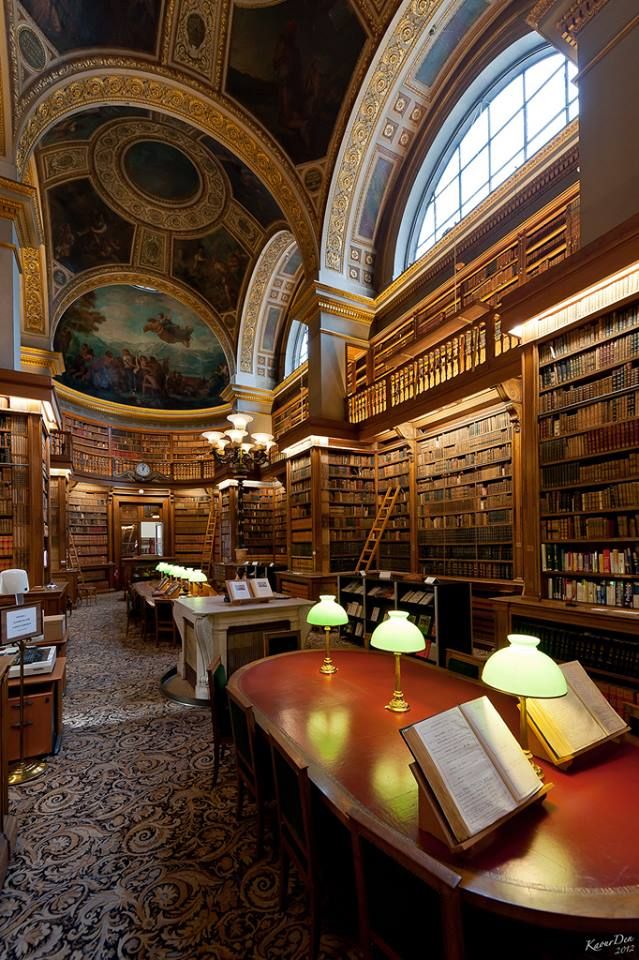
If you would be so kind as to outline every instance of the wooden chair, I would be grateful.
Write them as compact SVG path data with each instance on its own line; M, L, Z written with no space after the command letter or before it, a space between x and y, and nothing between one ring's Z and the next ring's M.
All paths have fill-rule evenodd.
M262 733L256 727L252 706L237 693L227 690L233 741L235 752L238 792L236 814L238 821L242 815L245 793L249 794L256 806L257 830L256 853L258 857L262 855L264 846L265 823L274 808L274 796L271 764L267 744Z
M214 758L212 786L215 787L218 779L220 762L223 749L228 748L233 744L229 706L226 689L226 672L219 656L208 664L207 671L213 738Z
M462 948L460 896L457 888L462 878L419 849L412 840L379 821L362 809L355 806L349 811L358 896L361 947L365 960L380 956L394 960L462 960Z
M173 617L173 600L157 597L152 600L153 608L155 635L155 640L156 646L159 646L161 640L168 640L174 644L176 643L176 626Z
M279 831L280 909L285 910L288 897L289 874L290 862L294 864L304 884L307 897L310 944L309 955L312 960L318 956L320 939L320 867L313 824L311 790L307 764L293 744L277 731L272 730L270 736L276 804Z

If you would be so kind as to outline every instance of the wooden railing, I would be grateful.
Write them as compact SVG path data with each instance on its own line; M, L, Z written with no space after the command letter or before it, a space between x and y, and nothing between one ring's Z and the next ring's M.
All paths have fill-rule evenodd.
M89 453L76 447L73 451L72 459L73 469L77 473L102 479L116 480L134 469L136 463L140 461L141 456L129 459L98 454ZM181 460L169 461L145 460L149 465L153 475L158 474L169 481L211 482L214 478L215 468L214 460L212 458L190 461Z
M71 433L66 431L55 431L50 434L50 456L53 466L57 461L62 461L69 464L72 460L72 450L73 446Z
M449 384L479 370L518 345L518 339L502 332L499 323L493 316L477 321L419 353L411 360L399 366L372 385L361 389L348 398L348 418L350 423L360 423L378 415L385 413L444 384Z

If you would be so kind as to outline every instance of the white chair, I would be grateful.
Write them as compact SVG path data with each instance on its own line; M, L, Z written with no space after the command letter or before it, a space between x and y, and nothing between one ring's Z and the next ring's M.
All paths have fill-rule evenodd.
M22 594L28 592L29 586L28 574L26 570L20 569L10 569L0 572L0 594Z

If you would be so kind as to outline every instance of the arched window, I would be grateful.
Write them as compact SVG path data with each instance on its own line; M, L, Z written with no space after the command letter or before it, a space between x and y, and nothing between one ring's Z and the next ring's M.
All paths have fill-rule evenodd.
M308 360L308 328L306 324L294 319L291 324L291 328L289 333L286 352L285 375L287 376Z
M468 113L436 164L425 191L413 233L411 263L420 257L578 114L578 91L572 81L578 69L561 54L546 47L525 59L492 84Z

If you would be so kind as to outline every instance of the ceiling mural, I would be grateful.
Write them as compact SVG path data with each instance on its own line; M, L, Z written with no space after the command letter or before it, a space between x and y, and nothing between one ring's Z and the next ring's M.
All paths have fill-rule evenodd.
M52 45L61 53L83 48L108 47L124 49L148 54L156 50L158 30L164 0L93 0L89 3L80 4L73 0L21 0L21 4Z
M56 379L63 384L90 396L130 406L182 410L216 406L222 403L220 395L229 382L229 368L222 346L210 329L196 313L169 295L124 284L101 287L82 295L65 311L56 329L54 348L63 354L66 370Z
M326 154L340 108L346 94L367 35L348 0L285 0L279 3L249 7L234 5L226 91L259 119L297 164L321 158Z
M134 229L132 224L126 221L106 205L97 193L89 179L78 179L57 186L48 191L52 246L55 259L75 274L87 269L110 263L129 263Z
M248 262L248 257L238 242L226 229L221 228L206 236L187 240L177 240L174 245L173 266L173 275L190 286L202 295L217 311L221 315L234 311L238 304L240 290Z
M270 193L255 174L238 158L230 151L210 137L205 136L202 141L221 163L229 179L235 199L247 210L251 213L262 227L266 228L278 221L284 221L284 216L280 208Z

